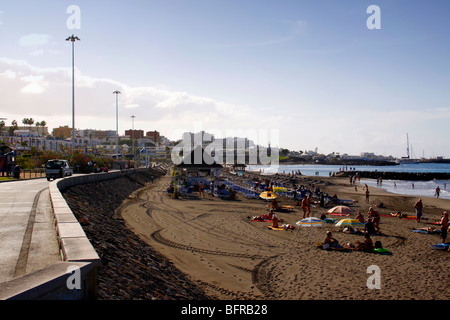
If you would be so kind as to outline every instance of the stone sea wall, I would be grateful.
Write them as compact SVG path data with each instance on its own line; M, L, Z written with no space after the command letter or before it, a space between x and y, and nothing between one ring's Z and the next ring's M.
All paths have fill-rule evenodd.
M161 174L160 172L150 172L146 171L105 181L74 186L63 191L63 195L102 261L98 271L98 300L134 300L138 299L151 300L176 300L180 299L197 300L204 300L208 299L207 295L192 282L167 259L152 248L127 228L121 217L116 216L115 211L127 197Z

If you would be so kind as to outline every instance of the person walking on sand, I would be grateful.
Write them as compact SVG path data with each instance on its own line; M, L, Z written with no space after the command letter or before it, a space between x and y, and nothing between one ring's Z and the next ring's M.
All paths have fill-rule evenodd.
M418 199L414 206L416 213L416 221L419 223L422 216L423 204L421 199Z
M435 190L435 195L437 199L439 199L440 189L438 185Z
M370 194L367 186L365 193L366 197L365 196L366 202L367 203L369 203L369 198Z

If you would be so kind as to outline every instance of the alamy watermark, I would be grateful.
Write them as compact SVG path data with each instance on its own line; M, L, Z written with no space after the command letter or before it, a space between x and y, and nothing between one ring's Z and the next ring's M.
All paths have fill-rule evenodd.
M75 289L80 290L81 288L81 272L79 267L74 265L70 265L67 269L66 273L70 274L66 281L66 285L69 290L71 290Z
M66 19L66 25L69 30L80 29L81 29L81 11L79 6L75 5L71 5L67 7L66 12L66 13L71 15Z
M251 165L279 165L279 131L276 129L250 129L242 130L233 129L226 130L223 136L219 130L214 130L216 136L222 136L226 138L215 139L214 136L203 131L196 133L185 133L182 135L183 139L172 149L171 156L172 162L176 165L183 163L186 164L205 164L210 165L214 163L233 163ZM246 137L252 137L252 140Z
M368 278L366 283L369 290L377 289L381 289L381 271L378 265L371 265L367 268L366 273L371 274Z
M371 5L367 8L366 12L367 14L371 14L367 20L366 25L369 30L380 29L381 29L381 10L379 6L375 5Z

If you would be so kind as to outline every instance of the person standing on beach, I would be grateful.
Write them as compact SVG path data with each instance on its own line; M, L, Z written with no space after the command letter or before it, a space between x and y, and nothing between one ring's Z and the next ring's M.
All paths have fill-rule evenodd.
M200 182L199 187L199 196L205 198L204 189L205 188L203 182Z
M366 203L369 203L369 197L370 193L369 192L368 187L366 187L365 196L366 194Z
M310 194L305 198L303 199L301 204L303 212L303 219L307 217L309 217L310 211L311 199L310 201L311 196Z
M414 206L416 213L416 220L419 224L422 214L423 206L422 201L421 199L418 199Z
M440 222L441 226L441 235L442 243L446 243L447 234L449 225L448 222L448 213L446 210L444 213L443 211L442 217Z

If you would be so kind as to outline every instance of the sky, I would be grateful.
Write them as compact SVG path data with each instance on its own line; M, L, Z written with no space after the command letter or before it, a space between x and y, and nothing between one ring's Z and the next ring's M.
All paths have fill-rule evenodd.
M116 130L116 97L112 92L118 90L119 133L132 128L148 131L156 130L171 140L180 140L183 132L207 131L219 138L231 136L247 137L262 145L271 145L298 151L313 150L326 154L334 152L358 155L362 152L398 157L406 156L408 134L413 157L450 157L450 60L450 3L446 0L421 1L407 0L244 0L182 0L112 1L0 0L0 118L6 118L5 124L31 117L36 121L45 121L50 129L72 124L72 43L64 39L73 34L82 40L75 42L75 128L83 129ZM377 5L378 11L367 11L370 5Z

